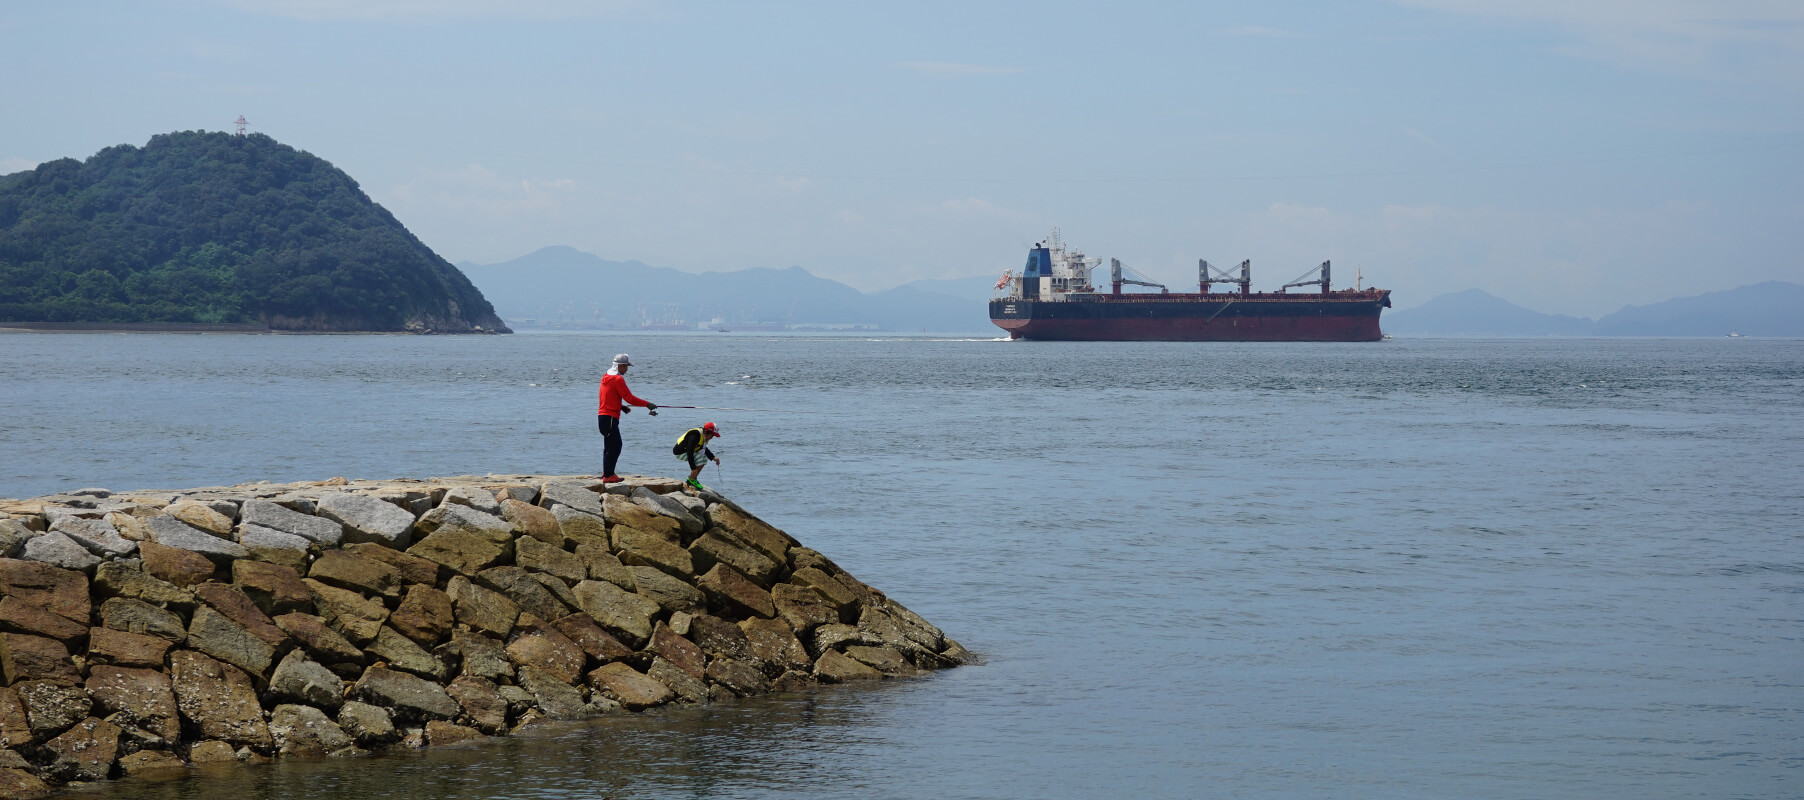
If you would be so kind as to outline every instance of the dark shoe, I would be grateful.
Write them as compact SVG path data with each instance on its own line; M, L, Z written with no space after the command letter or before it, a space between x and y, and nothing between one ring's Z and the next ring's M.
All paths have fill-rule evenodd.
M607 475L602 477L602 483L616 483L621 482L625 479L617 475Z

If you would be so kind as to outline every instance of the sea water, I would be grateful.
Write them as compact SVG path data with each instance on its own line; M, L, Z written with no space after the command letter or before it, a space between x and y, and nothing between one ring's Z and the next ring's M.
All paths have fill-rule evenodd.
M599 471L601 443L592 419L597 378L615 352L632 353L631 389L651 402L760 410L635 412L624 419L623 473L678 474L668 447L684 429L712 420L725 432L704 479L937 624L986 661L926 678L600 720L462 748L214 771L173 783L112 782L85 791L114 798L564 798L1800 797L1804 787L1804 343L1796 340L1400 340L1366 344L1038 343L934 338L528 334L494 337L98 335L0 335L0 497L82 488L176 489L238 482Z

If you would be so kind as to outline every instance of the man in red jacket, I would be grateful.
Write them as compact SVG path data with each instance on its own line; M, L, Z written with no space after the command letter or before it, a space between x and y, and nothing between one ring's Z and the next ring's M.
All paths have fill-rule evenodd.
M623 402L647 408L655 416L656 405L633 395L627 387L624 376L631 365L629 355L622 353L613 357L613 367L601 379L599 391L598 425L600 433L605 437L603 483L612 483L624 480L615 473L617 462L623 446L619 425L619 418L622 413L630 413L631 408L623 406Z

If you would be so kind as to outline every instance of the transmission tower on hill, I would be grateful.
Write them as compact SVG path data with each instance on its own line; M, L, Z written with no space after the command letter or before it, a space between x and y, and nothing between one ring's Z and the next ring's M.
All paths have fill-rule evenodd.
M241 113L235 121L235 135L242 137L246 135L246 131L250 124L245 117Z

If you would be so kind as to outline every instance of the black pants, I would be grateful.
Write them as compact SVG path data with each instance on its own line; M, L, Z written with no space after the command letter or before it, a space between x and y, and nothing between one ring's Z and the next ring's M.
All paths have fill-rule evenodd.
M599 431L604 437L604 453L603 472L604 476L614 475L618 459L623 447L618 418L605 415L598 415L598 425Z

